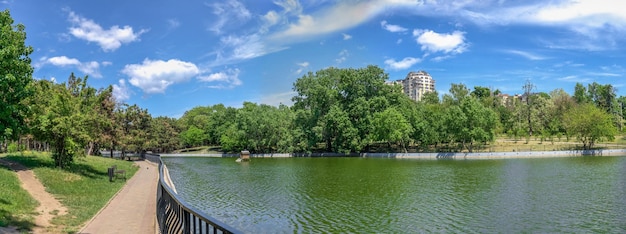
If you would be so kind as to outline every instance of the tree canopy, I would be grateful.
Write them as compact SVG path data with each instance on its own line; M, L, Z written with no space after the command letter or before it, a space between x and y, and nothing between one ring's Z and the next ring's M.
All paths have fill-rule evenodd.
M28 106L22 101L33 94L31 85L33 69L29 55L33 52L33 48L25 45L26 35L25 26L21 24L15 25L13 20L8 10L0 11L0 117L0 141L6 139L16 139L24 129L24 119L28 110Z

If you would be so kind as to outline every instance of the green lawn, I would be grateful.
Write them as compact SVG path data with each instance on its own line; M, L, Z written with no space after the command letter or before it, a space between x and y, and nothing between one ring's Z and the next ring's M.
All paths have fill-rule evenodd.
M94 216L110 199L113 195L123 187L126 181L119 179L109 183L107 168L113 165L117 165L118 169L127 170L127 178L131 178L138 169L132 162L102 157L92 156L75 158L74 162L69 168L65 169L55 168L50 154L46 153L40 153L26 152L15 154L0 156L10 160L18 162L33 170L36 175L50 193L59 198L62 204L68 208L68 214L63 216L58 217L52 220L52 224L63 226L65 232L76 232L83 224Z

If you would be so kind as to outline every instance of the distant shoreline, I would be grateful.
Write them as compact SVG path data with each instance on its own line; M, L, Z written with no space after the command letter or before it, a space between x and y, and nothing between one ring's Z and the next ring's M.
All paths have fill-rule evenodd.
M425 159L429 160L442 159L455 159L459 160L474 159L496 159L519 158L544 158L567 157L594 156L626 156L626 149L600 149L596 150L577 150L555 151L531 151L509 152L477 152L473 153L463 152L450 152L428 153L354 153L350 154L334 153L287 153L265 154L250 154L251 158L279 158L302 157L351 157L374 158L387 158L410 159ZM161 157L239 157L239 154L161 154Z

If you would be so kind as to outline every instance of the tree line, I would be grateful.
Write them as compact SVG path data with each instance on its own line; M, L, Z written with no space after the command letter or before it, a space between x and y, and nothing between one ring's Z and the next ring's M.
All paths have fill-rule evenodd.
M220 146L225 153L249 150L254 153L298 152L337 152L342 153L396 151L473 151L494 141L496 135L506 134L517 139L535 137L547 141L563 138L575 138L582 142L585 149L592 148L597 141L612 139L623 127L626 97L617 97L615 86L593 83L588 85L576 84L573 97L560 88L549 93L535 92L536 86L528 81L521 87L522 95L509 97L487 87L476 86L471 90L463 84L451 84L448 94L440 95L436 92L427 92L420 101L414 101L404 94L400 86L385 84L389 74L377 66L358 68L328 68L308 73L294 82L293 106L274 106L246 102L239 108L227 107L222 104L194 107L178 119L166 117L152 117L146 109L118 102L114 99L112 86L99 89L89 86L87 77L77 77L72 73L66 82L60 83L33 79L30 55L34 49L24 44L26 36L23 24L14 25L8 10L0 13L0 31L4 38L0 43L0 151L27 149L51 151L56 164L61 167L68 166L77 155L107 153L112 156L114 151L131 152L151 151L156 152L169 152L181 148L211 145Z
M305 75L294 83L295 96L291 108L283 105L277 107L246 102L242 108L225 107L221 105L195 107L184 114L179 120L181 132L181 143L186 147L206 145L220 145L224 151L236 152L243 149L258 153L289 152L336 152L343 153L389 151L399 151L442 152L473 151L494 141L496 135L506 135L516 139L529 139L534 137L543 141L553 141L557 139L578 139L586 150L592 148L597 141L612 140L623 127L626 97L617 97L615 88L611 84L603 85L594 82L586 87L578 83L573 97L560 88L549 93L535 92L536 87L528 81L521 87L522 94L515 96L504 95L498 90L477 86L471 90L463 84L451 84L448 94L440 95L436 92L426 93L421 101L413 101L403 93L400 86L385 84L388 75L379 67L369 66L364 68L329 68Z

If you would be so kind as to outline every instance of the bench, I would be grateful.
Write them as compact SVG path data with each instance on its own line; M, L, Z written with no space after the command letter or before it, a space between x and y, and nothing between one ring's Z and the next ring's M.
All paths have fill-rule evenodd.
M108 168L108 173L110 182L114 181L113 180L113 178L124 178L122 179L126 180L126 171L124 170L118 170L116 165L111 166L113 167Z

